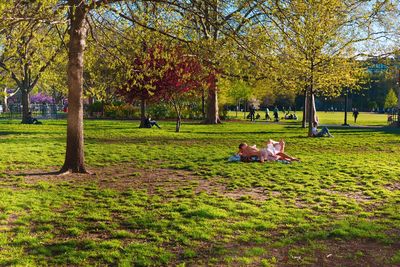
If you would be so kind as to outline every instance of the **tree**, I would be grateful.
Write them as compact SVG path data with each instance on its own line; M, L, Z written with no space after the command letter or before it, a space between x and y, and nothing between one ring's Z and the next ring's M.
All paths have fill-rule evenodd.
M384 106L385 109L389 109L396 108L398 103L398 99L394 89L391 89L386 96Z
M27 123L29 108L29 95L37 84L41 77L60 52L62 42L64 38L65 31L63 31L63 27L43 22L39 17L37 13L45 13L50 11L42 11L42 5L39 3L27 3L22 1L17 1L15 5L18 9L15 14L8 14L8 15L25 17L32 16L27 19L14 24L9 24L7 28L2 31L3 36L2 40L4 48L1 52L0 57L0 68L7 72L11 78L16 84L17 90L21 91L22 109L22 123Z
M73 172L79 172L83 173L87 172L84 163L83 121L83 105L82 101L83 89L83 78L84 56L88 31L88 21L87 17L89 12L97 8L109 5L119 1L115 0L100 0L87 2L79 0L68 0L69 32L68 55L67 77L68 91L68 106L67 133L67 140L65 160L60 172L62 173Z
M190 93L195 94L195 90L201 85L203 80L212 81L212 75L204 76L200 62L193 56L186 54L182 48L178 47L168 49L159 44L149 49L147 53L142 54L142 58L135 57L133 66L132 76L125 85L119 88L118 93L124 96L127 101L131 103L136 99L141 100L141 107L142 118L141 127L145 127L145 103L148 101L164 100L171 104L176 113L176 132L180 132L182 110L186 100L186 96Z
M240 102L240 100L242 100L246 101L250 98L251 94L251 87L245 82L241 80L230 81L227 85L225 85L229 87L228 92L229 97L231 98L231 102L236 104L236 117L238 116L237 114Z
M157 20L151 24L147 23L148 15L139 15L129 5L114 11L121 16L137 24L152 30L157 31L173 39L181 42L190 48L192 54L196 54L203 62L203 67L207 66L212 71L214 71L214 82L210 83L212 86L208 88L207 100L207 110L206 123L215 124L220 122L218 111L218 79L222 76L228 76L235 75L236 69L232 68L232 61L229 60L233 54L238 54L242 50L235 46L235 37L245 34L245 25L250 24L253 13L259 1L255 1L241 0L237 1L223 0L198 0L182 1L179 0L175 1L167 1L165 6L159 10L166 10L171 13L167 16L159 14L158 18L168 18L161 21ZM153 13L159 11L156 5L153 5ZM160 23L163 23L161 29L154 26ZM127 10L127 12L121 12L121 10ZM162 0L158 4L163 4Z
M384 3L373 4L355 0L345 2L337 0L311 1L291 0L289 1L281 1L267 2L260 6L260 12L264 13L263 27L274 44L273 48L279 59L279 65L275 66L282 83L288 86L294 86L295 90L304 94L312 100L316 93L331 96L338 95L344 87L355 88L359 79L364 71L354 58L354 44L371 39L375 34L371 25L377 11L381 9ZM316 119L313 101L308 101L309 136L312 136L312 124Z
M152 101L156 101L160 99L160 94L156 94L156 84L161 78L166 70L166 59L163 55L164 52L162 46L158 45L153 47L150 49L144 49L143 53L135 56L130 65L132 69L130 71L130 78L125 83L125 84L117 89L117 94L123 96L127 102L132 103L136 100L140 100L141 104L141 122L139 127L142 128L146 127L146 107L148 102Z
M20 14L17 16L12 15L14 10L18 11L20 3L26 3L26 1L13 0L6 4L1 4L0 9L6 10L8 15L2 22L6 20L16 24L33 21L55 23L61 20L65 19L67 12L69 29L68 56L67 76L69 112L67 122L67 140L65 161L59 173L76 172L86 172L84 161L83 122L83 105L82 101L83 89L83 79L84 53L86 45L88 30L88 14L94 10L107 10L113 3L124 2L121 0L95 0L91 1L73 0L62 1L52 0L35 1L40 7L36 15L34 10L31 9L29 14ZM0 29L4 29L2 24ZM68 11L64 12L66 7Z

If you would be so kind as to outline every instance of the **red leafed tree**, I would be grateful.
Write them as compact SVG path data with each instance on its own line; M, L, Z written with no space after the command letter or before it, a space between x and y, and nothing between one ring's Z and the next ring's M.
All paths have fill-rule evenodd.
M187 98L191 95L198 93L198 88L204 83L208 82L201 64L195 56L185 54L183 49L178 47L168 50L160 45L151 48L148 54L141 59L136 59L134 64L135 68L133 72L132 78L128 80L127 84L118 90L119 94L124 96L127 101L131 102L136 99L141 99L142 103L151 100L151 101L164 100L168 102L174 109L176 113L176 132L180 132L182 110Z
M146 127L146 109L147 103L156 101L160 99L160 96L155 94L156 87L156 83L162 76L166 64L165 56L163 56L161 47L155 47L148 50L146 49L143 54L135 58L132 62L132 66L130 74L130 77L127 82L116 90L117 94L124 97L127 102L132 104L135 100L139 100L141 103L141 119L140 128Z

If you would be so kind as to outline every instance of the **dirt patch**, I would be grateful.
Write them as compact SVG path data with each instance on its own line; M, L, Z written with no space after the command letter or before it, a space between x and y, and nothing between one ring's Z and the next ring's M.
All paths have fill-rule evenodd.
M230 257L231 259L228 265L223 258L215 257L220 260L217 266L262 266L262 262L269 262L273 266L283 267L290 266L313 266L317 267L324 266L332 266L336 267L346 266L350 267L369 266L398 266L390 260L400 248L400 244L386 245L375 241L363 240L321 240L310 243L299 243L277 248L272 247L268 244L260 245L262 244L247 243L243 242L226 244L223 246L224 250L224 258ZM244 264L241 260L243 256L248 256L248 252L255 248L262 249L260 255L252 258L252 261ZM213 246L207 246L209 247L207 256L199 253L199 257L203 257L203 262L207 263L207 261L214 252Z
M25 184L36 184L40 182L46 182L54 184L61 183L67 183L72 185L95 184L104 189L108 188L120 191L133 190L145 190L151 195L171 195L178 190L190 190L197 194L203 193L212 194L220 194L233 199L240 199L244 198L259 201L263 201L277 194L277 192L269 192L265 189L261 187L253 188L244 188L233 190L229 190L221 179L226 179L221 177L209 178L206 179L189 171L158 168L138 168L132 163L121 164L99 168L90 168L95 174L75 174L57 175L53 173L45 173L40 170L33 171L24 174L18 173L13 173L13 175L24 177Z
M185 186L194 185L198 183L201 178L186 171L166 169L157 168L157 169L152 168L146 169L137 168L132 164L121 164L102 168L91 168L92 174L84 174L74 173L62 175L58 175L49 173L34 172L27 174L22 174L26 183L31 184L35 184L39 182L64 183L79 184L95 184L104 189L108 188L123 191L131 189L139 190L143 189L148 191L149 194L154 194L158 188L163 187L163 190L167 191Z
M400 190L400 182L393 182L395 183L385 185L385 188L388 190L393 191Z
M343 196L354 200L358 202L367 202L372 200L372 198L363 194L361 193L363 192L348 192L338 191L327 189L323 189L326 193Z
M396 266L389 261L400 248L400 244L386 245L375 241L363 240L352 240L348 241L340 240L333 240L331 241L325 241L321 243L326 247L322 250L316 250L314 255L317 260L314 266L388 266Z
M2 231L4 232L12 230L16 225L15 222L17 221L18 217L18 215L14 214L10 214L7 219L1 222L0 225L0 231Z

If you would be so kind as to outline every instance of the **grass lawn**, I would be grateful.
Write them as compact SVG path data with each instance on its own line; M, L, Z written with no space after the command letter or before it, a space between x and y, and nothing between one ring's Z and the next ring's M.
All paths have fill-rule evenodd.
M176 134L174 122L160 122L162 129L137 129L138 122L124 121L85 121L86 163L95 175L74 174L63 176L56 176L44 173L59 169L63 163L65 144L66 121L44 121L44 125L22 125L17 121L0 121L0 265L37 266L91 266L95 265L132 266L359 266L400 266L400 129L368 127L329 127L336 138L306 138L306 130L299 127L300 122L265 123L231 122L213 126L188 123L182 124L182 132ZM237 151L238 144L243 141L260 146L269 138L286 140L288 153L301 159L300 163L228 163L227 158ZM361 113L357 125L386 125L386 116ZM320 113L321 124L342 124L343 113ZM353 120L349 113L349 124Z

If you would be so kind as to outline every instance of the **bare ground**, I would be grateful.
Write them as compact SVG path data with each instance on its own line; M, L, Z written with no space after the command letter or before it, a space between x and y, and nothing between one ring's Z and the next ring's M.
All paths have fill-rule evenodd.
M193 188L195 193L220 194L227 196L233 199L238 199L244 197L250 198L254 200L265 200L269 197L269 193L263 188L248 188L231 190L218 180L227 178L209 178L205 179L188 171L157 168L137 168L132 164L126 163L100 168L92 168L93 174L78 174L74 173L63 175L48 173L38 170L23 174L19 173L14 173L14 175L23 176L26 183L33 184L40 182L63 183L79 184L92 183L96 184L101 188L107 188L121 191L130 190L147 190L148 194L152 195L156 194L167 195L173 191L188 187ZM276 195L277 192L272 191L270 195Z

